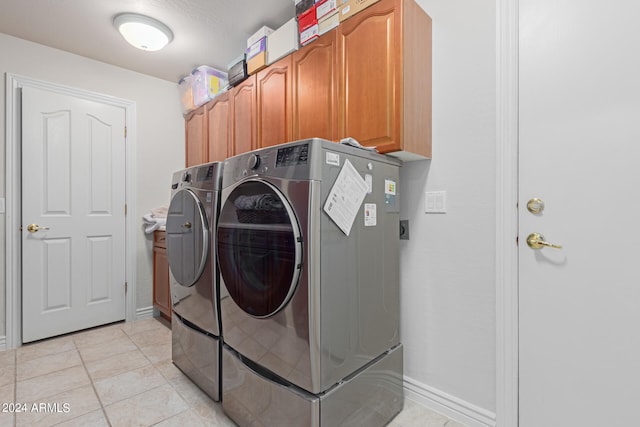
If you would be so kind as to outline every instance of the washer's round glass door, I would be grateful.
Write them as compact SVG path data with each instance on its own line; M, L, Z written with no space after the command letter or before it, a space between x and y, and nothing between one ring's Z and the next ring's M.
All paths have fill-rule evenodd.
M217 235L218 260L222 277L229 295L242 310L254 317L261 318L269 317L282 309L292 297L299 279L302 259L302 247L299 227L294 212L282 194L270 183L254 179L242 182L233 189L223 204L218 222Z
M179 190L173 197L168 210L166 226L168 262L171 271L177 282L184 286L193 286L203 273L209 252L209 242L210 238L208 222L204 208L194 192L187 189Z

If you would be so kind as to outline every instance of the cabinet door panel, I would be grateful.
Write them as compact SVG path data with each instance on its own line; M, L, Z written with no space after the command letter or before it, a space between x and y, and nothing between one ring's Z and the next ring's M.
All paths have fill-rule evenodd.
M266 147L291 141L291 118L292 114L291 99L291 56L287 56L257 74L257 103L258 147Z
M194 165L205 163L207 158L207 146L205 138L206 136L206 123L205 108L201 107L194 111L186 118L185 127L186 155L186 166L188 167Z
M315 137L331 140L336 140L338 136L337 123L337 64L337 30L334 29L296 52L292 56L293 85L292 94L293 116L293 139L296 140Z
M344 22L338 28L338 45L340 61L339 85L340 125L340 138L350 136L356 138L362 145L377 146L382 153L400 149L402 102L401 58L400 1L396 7L394 0L383 0Z
M219 161L224 161L229 155L230 132L229 131L230 110L229 91L218 96L212 101L207 106L208 138L208 162Z
M256 148L256 82L255 75L253 75L239 85L232 89L231 94L232 113L231 117L232 145L232 155L248 152Z
M171 306L169 285L169 268L167 254L165 248L161 248L156 246L153 250L154 281L153 296L154 302L156 306L165 316L170 317L171 313Z

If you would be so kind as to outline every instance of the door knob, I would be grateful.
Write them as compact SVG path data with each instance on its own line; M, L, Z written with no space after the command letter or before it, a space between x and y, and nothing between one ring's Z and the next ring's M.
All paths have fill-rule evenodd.
M560 249L563 247L560 245L556 245L545 241L544 236L539 233L532 233L528 235L527 240L526 240L529 247L533 249L540 249L544 247L548 247L553 248Z
M29 224L27 228L28 232L33 233L35 233L41 230L49 230L49 227L42 227L36 224Z
M187 221L187 223L186 221L184 225L183 223L183 227L188 228L186 229L190 229L192 226L192 224L191 223Z

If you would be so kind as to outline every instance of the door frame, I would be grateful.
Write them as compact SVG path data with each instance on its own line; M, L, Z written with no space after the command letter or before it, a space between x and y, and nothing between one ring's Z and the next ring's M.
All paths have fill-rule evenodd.
M500 427L518 426L519 419L518 408L518 379L519 367L518 362L519 298L518 245L517 241L518 233L518 135L519 99L518 95L519 17L519 0L496 0L496 245L495 249L496 263L496 424Z
M135 320L136 316L136 219L136 178L136 105L135 101L121 99L98 93L35 79L6 72L6 136L5 168L6 178L6 193L5 240L6 250L5 254L6 318L6 348L18 348L22 344L21 329L21 267L22 263L21 242L21 149L21 101L20 88L31 87L122 108L125 112L125 116L127 132L125 142L125 201L127 208L125 219L125 279L127 283L125 310L127 322Z

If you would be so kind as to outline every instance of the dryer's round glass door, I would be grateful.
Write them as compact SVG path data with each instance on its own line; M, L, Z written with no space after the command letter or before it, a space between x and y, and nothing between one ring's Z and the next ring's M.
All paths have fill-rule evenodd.
M192 286L197 282L204 270L209 252L209 243L210 237L208 224L204 208L195 193L188 189L178 190L172 198L168 211L166 226L167 248L168 261L170 269L177 282L184 286Z
M223 281L230 296L241 309L252 316L259 318L269 317L283 308L293 295L299 278L302 259L302 247L299 227L291 206L278 190L269 183L255 179L249 179L237 185L229 194L223 203L218 223L217 236L218 260Z

